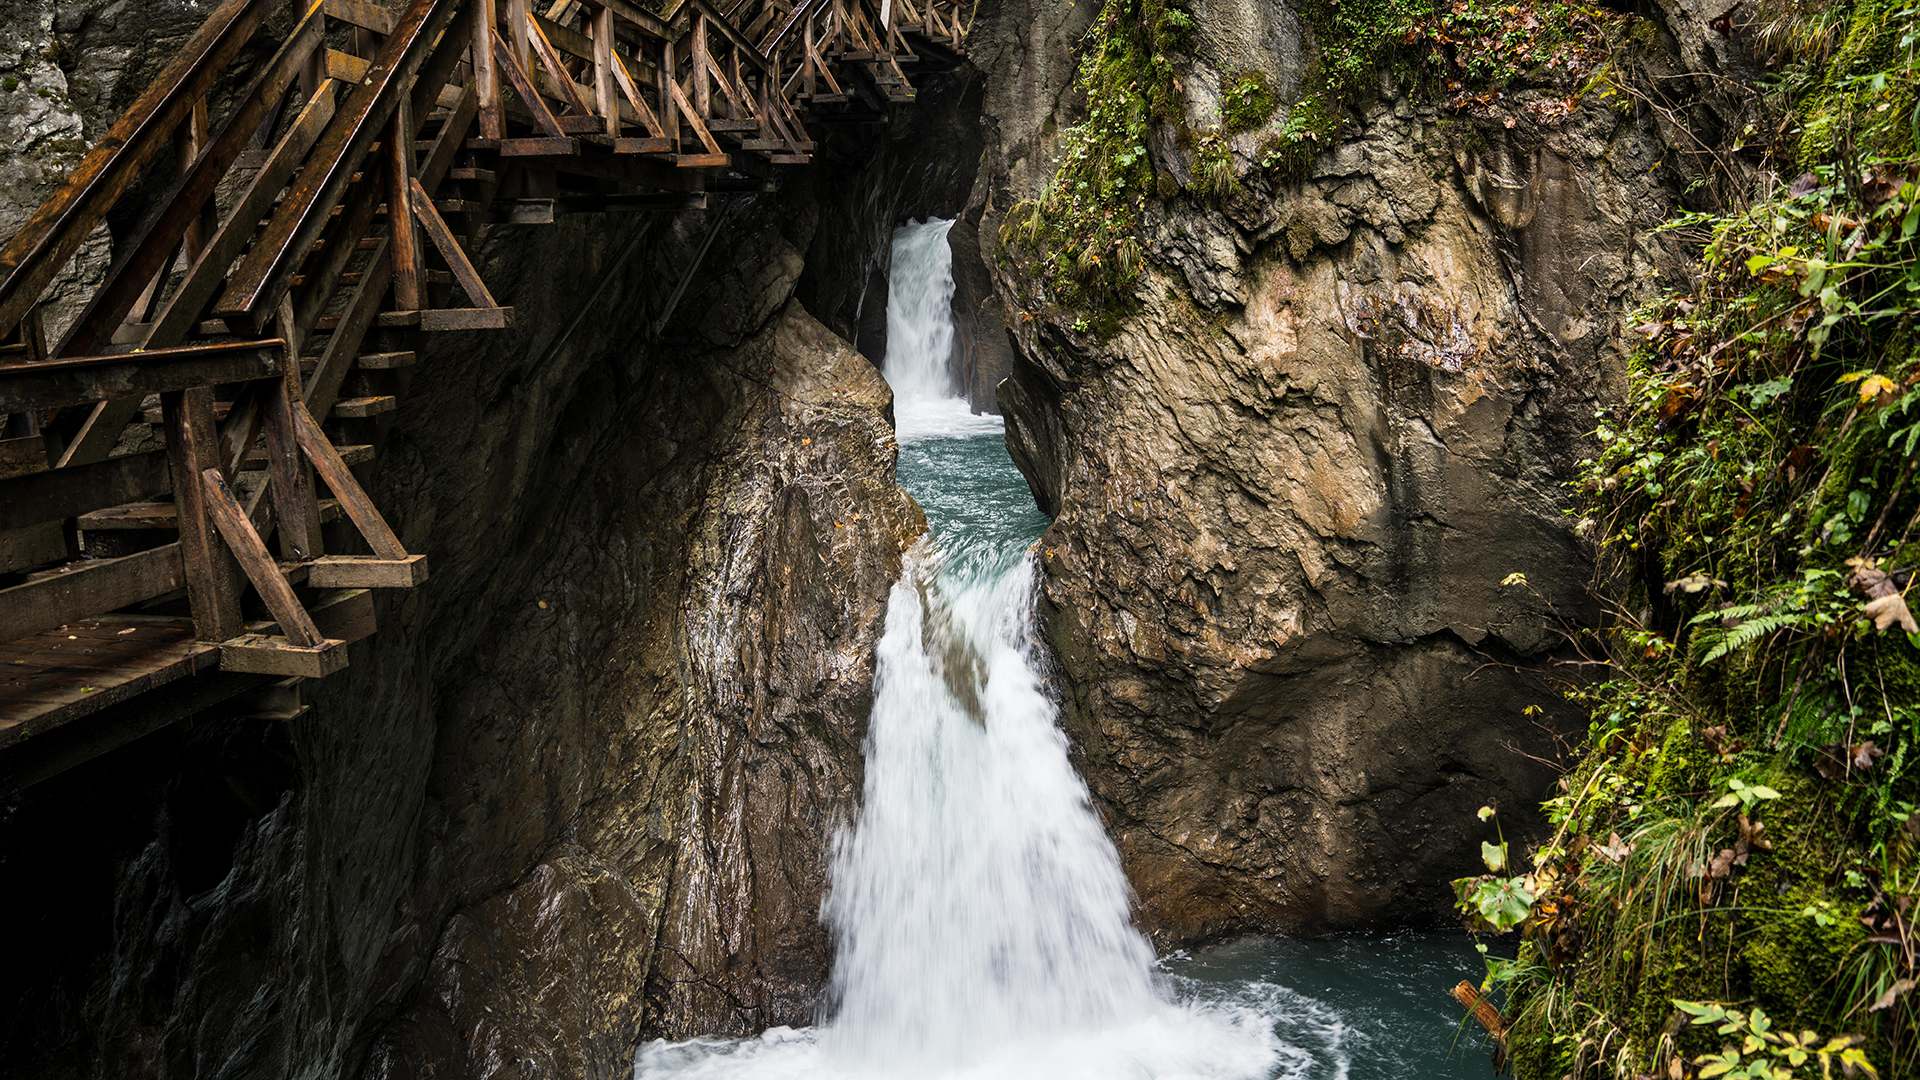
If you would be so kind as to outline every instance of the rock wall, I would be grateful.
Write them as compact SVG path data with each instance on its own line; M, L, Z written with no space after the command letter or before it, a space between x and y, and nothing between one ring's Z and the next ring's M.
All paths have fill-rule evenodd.
M1478 865L1479 805L1501 805L1509 838L1539 826L1533 807L1555 777L1556 737L1578 722L1559 690L1575 673L1562 630L1596 619L1564 488L1600 405L1620 392L1625 311L1684 263L1652 233L1677 200L1655 169L1668 150L1650 109L1627 115L1596 101L1542 121L1544 95L1516 94L1493 110L1458 112L1407 98L1389 83L1300 181L1260 168L1260 129L1230 138L1239 188L1222 204L1195 194L1145 200L1147 266L1111 335L1085 331L1078 310L1019 311L1002 299L1017 358L999 393L1012 453L1054 523L1044 539L1044 614L1068 687L1071 734L1139 896L1139 920L1165 944L1254 929L1303 930L1430 923L1451 906L1446 881ZM1076 15L1007 3L994 13L994 41L1043 43L988 98L998 128L971 207L1001 298L1033 295L1023 258L990 244L1011 206L1040 192L1063 130L1085 113L1067 86ZM1215 129L1218 74L1259 68L1284 100L1300 83L1314 44L1294 11L1224 0L1194 2L1195 52L1178 70L1190 126ZM1186 181L1199 170L1164 125L1150 143L1155 168Z
M570 218L553 227L494 227L482 250L482 274L518 315L515 330L430 338L365 482L409 548L430 553L433 577L420 589L379 597L379 632L353 647L348 671L302 688L309 711L287 722L206 712L27 790L0 810L0 876L14 884L0 902L19 943L0 985L0 1076L626 1076L641 1040L809 1022L829 947L817 917L829 833L855 809L876 639L902 552L925 520L895 482L889 389L852 346L871 266L899 217L959 206L972 163L921 152L968 109L963 71L943 79L891 127L831 130L814 167L787 172L779 195L715 195L707 213ZM647 330L710 227L724 230L658 341Z

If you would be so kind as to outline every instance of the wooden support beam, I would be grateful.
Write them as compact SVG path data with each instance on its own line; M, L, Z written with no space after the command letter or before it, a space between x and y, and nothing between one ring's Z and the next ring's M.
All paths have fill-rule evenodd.
M128 455L86 465L37 472L0 481L0 530L13 530L47 522L54 522L104 508L153 498L172 489L165 453L160 450L148 453Z
M388 254L392 261L392 285L395 304L401 309L412 310L422 307L421 254L414 227L413 214L407 212L414 183L414 146L411 102L403 97L390 119L383 144L388 212L389 242Z
M675 45L671 38L660 41L661 60L656 69L657 90L663 134L674 142L676 150L679 143L680 130L676 95L668 88L677 88L676 76Z
M299 401L302 388L291 301L283 297L279 319L288 344L283 378L263 394L266 457L281 554L292 562L316 558L323 550L316 494L311 472L299 449L293 411Z
M634 79L619 54L615 53L613 57L613 76L623 95L648 131L656 138L669 138L666 130L642 96Z
M215 526L290 643L301 648L315 648L323 639L264 544L218 468L202 470L199 478L205 503Z
M564 62L541 26L529 15L528 23L529 41L540 62L545 66L562 93L563 98L575 115L591 115L592 111L587 105Z
M703 120L711 115L711 110L707 40L707 20L705 14L696 10L692 18L690 50L694 113Z
M531 77L514 56L507 44L496 33L495 40L495 56L498 67L507 77L535 124L550 138L563 138L565 134L533 84Z
M219 473L212 424L212 387L206 386L161 394L168 439L167 453L174 481L181 551L196 635L202 641L224 641L243 630L233 558L211 523L206 494L198 478L207 468Z
M268 340L188 346L135 353L60 359L32 365L0 365L0 414L105 401L185 389L190 387L273 377L281 371L281 341Z
M498 307L491 294L417 179L411 181L413 198L412 203L413 212L436 248L447 262L460 286L474 306L484 308Z
M473 76L470 82L477 94L480 135L488 139L498 139L504 136L502 104L493 42L497 37L495 30L495 8L493 0L477 0L476 17L471 20L469 54Z
M685 120L711 155L724 155L722 149L702 121L701 115L692 108L676 80L668 79L667 84L674 101L685 114ZM718 164L725 165L726 161Z
M614 40L613 15L610 9L602 7L595 11L592 17L593 47L594 51L593 66L596 111L606 119L606 134L617 139L621 135L620 104L614 84Z
M333 495L340 500L343 509L378 557L391 560L407 558L408 553L339 456L337 450L326 437L308 409L303 405L294 408L295 430L301 447Z

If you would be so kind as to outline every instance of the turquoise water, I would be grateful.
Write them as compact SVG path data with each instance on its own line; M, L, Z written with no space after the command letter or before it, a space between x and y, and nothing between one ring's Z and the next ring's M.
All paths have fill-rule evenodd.
M1161 966L1175 998L1253 1008L1272 1019L1276 1036L1305 1059L1305 1068L1287 1075L1355 1080L1488 1080L1495 1075L1484 1037L1474 1024L1461 1025L1463 1012L1448 993L1462 978L1478 984L1485 969L1466 935L1406 932L1392 935L1360 934L1311 939L1251 937L1164 959Z

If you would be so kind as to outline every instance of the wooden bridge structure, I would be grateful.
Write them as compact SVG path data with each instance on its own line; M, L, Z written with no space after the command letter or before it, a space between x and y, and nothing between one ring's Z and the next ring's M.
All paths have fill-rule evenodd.
M0 791L18 787L236 694L284 711L287 680L325 676L347 665L346 645L375 631L371 589L416 587L427 580L427 555L407 548L353 473L372 459L427 334L508 328L515 314L489 291L470 254L487 223L546 224L562 214L704 209L708 192L772 190L781 170L808 165L819 125L878 117L915 96L915 73L959 62L967 23L961 0L613 0L402 0L318 0L288 13L280 0L226 0L0 254ZM110 267L80 304L54 305L85 247L102 243L110 213L141 224L113 240Z

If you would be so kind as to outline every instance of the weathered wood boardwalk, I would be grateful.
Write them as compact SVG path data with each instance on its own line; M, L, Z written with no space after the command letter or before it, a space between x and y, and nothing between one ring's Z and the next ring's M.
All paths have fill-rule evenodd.
M815 148L809 124L875 117L912 98L915 65L958 61L965 33L958 0L673 0L658 11L637 0L559 0L540 10L521 0L414 0L401 11L363 0L313 1L243 87L228 71L264 28L278 0L227 0L0 254L0 788L22 784L207 704L279 680L325 676L347 664L346 645L375 630L370 589L415 587L428 579L427 555L406 548L351 471L376 457L381 415L400 407L398 386L426 334L513 325L468 255L487 222L548 223L560 214L699 210L710 191L772 190L780 169L806 166ZM137 191L149 209L140 228L116 241L109 271L56 341L48 337L44 300L105 220ZM325 552L320 524L348 520L367 553ZM160 449L126 452L130 425L151 425ZM232 104L216 119L206 105L217 87ZM118 709L112 729L86 727Z

